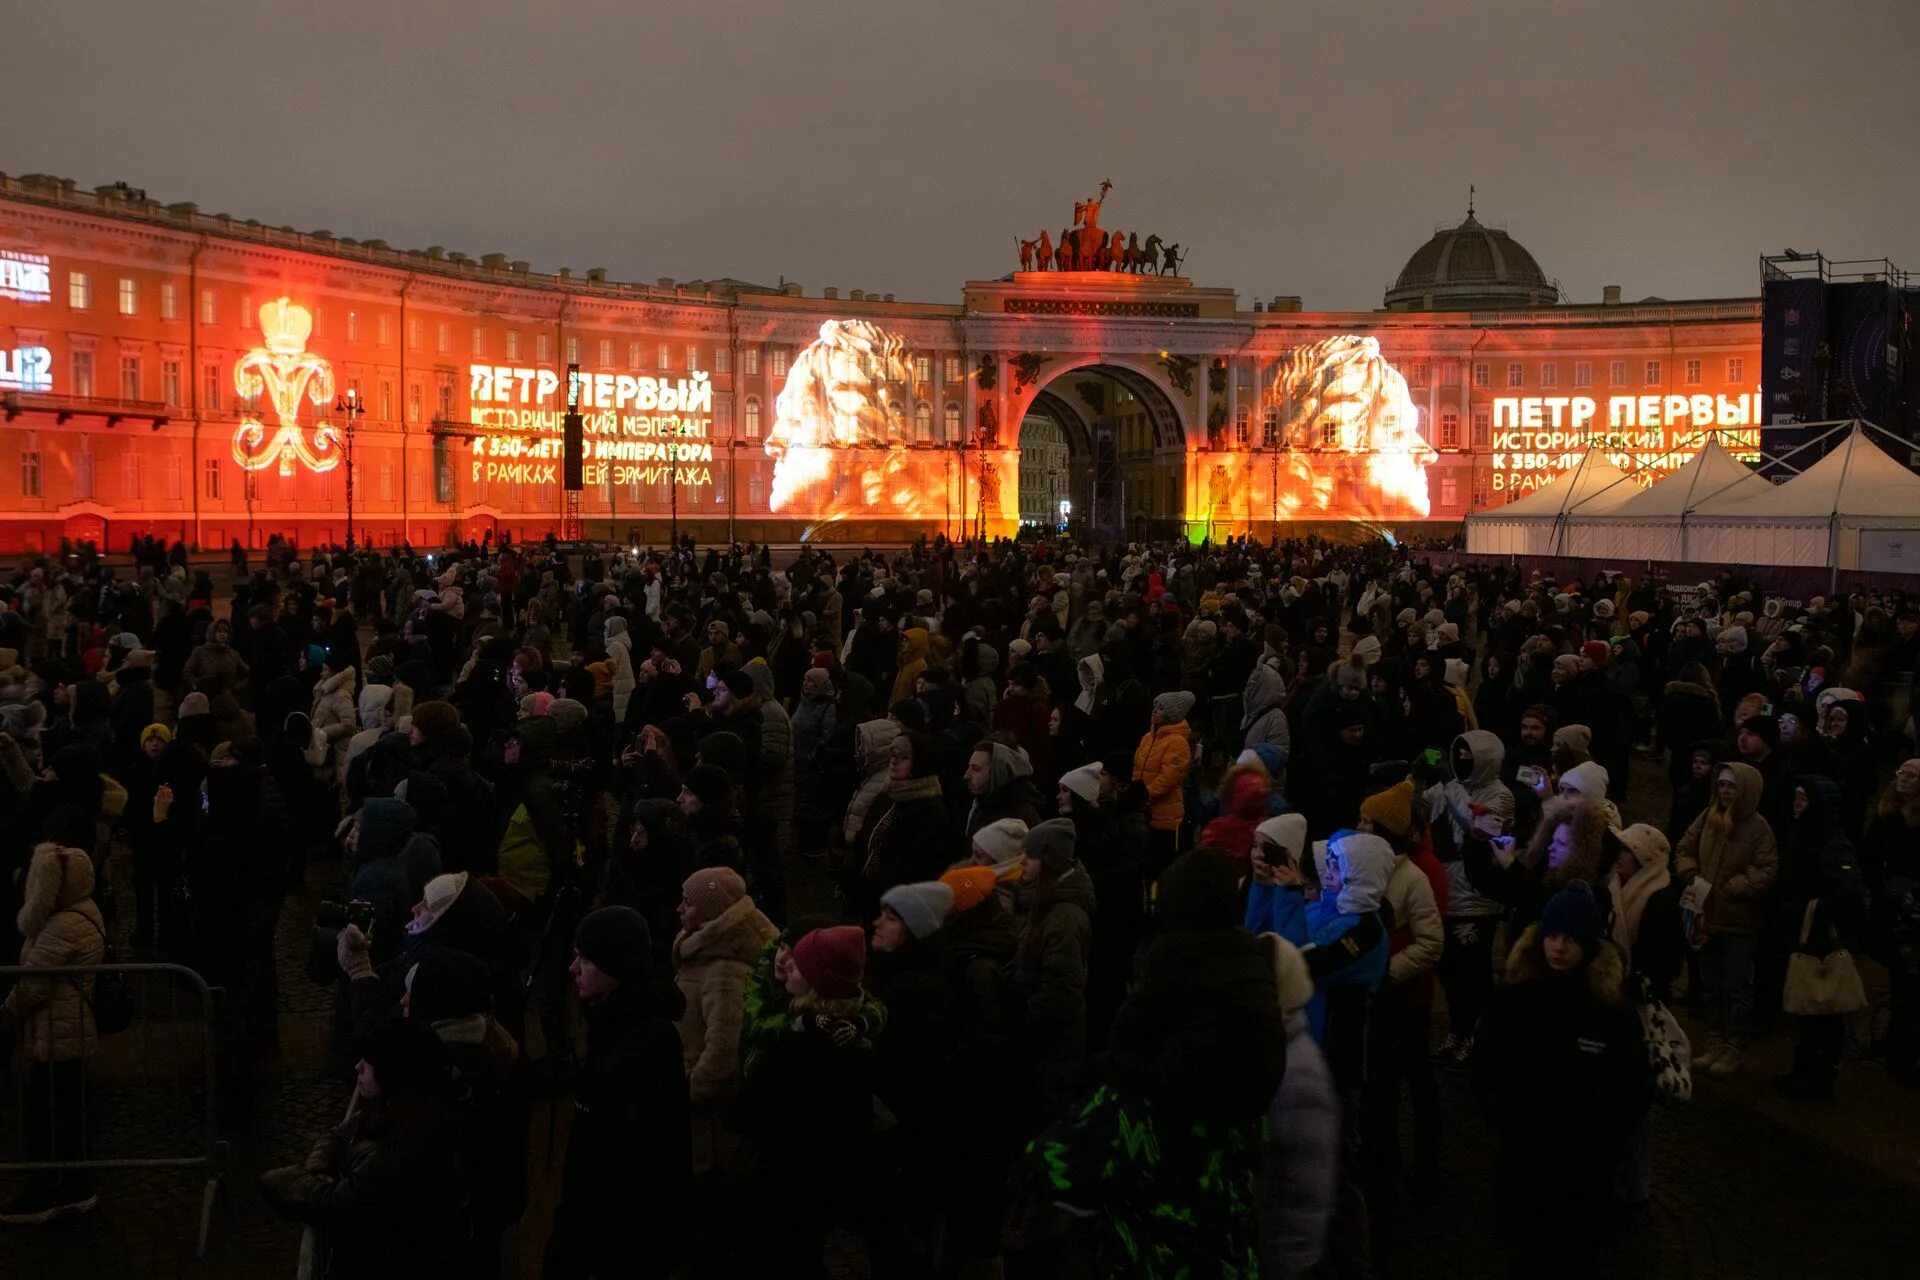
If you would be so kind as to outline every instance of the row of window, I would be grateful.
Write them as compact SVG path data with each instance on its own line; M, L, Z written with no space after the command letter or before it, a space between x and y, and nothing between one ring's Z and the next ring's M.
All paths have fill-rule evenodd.
M1424 388L1430 385L1432 361L1416 360L1408 363L1406 373L1410 387ZM1646 359L1640 367L1642 386L1663 386L1663 362L1659 359ZM1683 362L1682 383L1693 387L1704 383L1704 359L1690 358ZM1556 361L1543 361L1538 366L1537 387L1548 389L1559 387L1559 367ZM1589 361L1577 361L1572 364L1572 386L1578 388L1594 386L1594 364ZM1614 360L1608 363L1608 386L1629 386L1630 361ZM1489 363L1477 362L1471 365L1471 383L1476 388L1486 389L1493 385L1493 368ZM1527 386L1523 361L1506 362L1504 384L1508 389ZM1728 357L1725 361L1725 382L1736 386L1744 383L1744 358ZM1440 374L1442 387L1455 387L1460 384L1461 364L1450 361L1441 363Z

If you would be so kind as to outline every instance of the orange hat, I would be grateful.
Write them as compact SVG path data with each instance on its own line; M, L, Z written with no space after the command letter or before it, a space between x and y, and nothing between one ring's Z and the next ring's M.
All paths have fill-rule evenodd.
M948 870L939 880L953 891L953 907L956 912L965 912L983 903L994 895L997 880L993 868L984 866L970 866Z

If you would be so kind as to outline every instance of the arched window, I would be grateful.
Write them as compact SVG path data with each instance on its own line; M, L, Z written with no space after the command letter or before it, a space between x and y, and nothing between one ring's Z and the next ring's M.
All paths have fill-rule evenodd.
M1246 446L1249 440L1250 412L1248 407L1243 405L1236 410L1234 422L1234 441L1237 446Z
M944 443L956 443L962 438L961 419L961 408L958 403L949 401L946 405L944 411Z
M758 397L748 396L745 402L743 412L744 435L749 439L761 439L761 406Z
M1279 423L1278 410L1270 406L1263 413L1263 446L1270 448L1274 447L1278 443Z
M932 443L932 411L930 405L924 402L919 402L915 410L915 442L922 444Z
M1457 409L1449 407L1441 411L1438 447L1451 449L1460 447L1460 416Z

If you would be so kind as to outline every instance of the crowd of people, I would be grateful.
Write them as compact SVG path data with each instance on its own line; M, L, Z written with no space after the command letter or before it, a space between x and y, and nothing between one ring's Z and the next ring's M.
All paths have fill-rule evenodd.
M327 1064L352 1102L303 1162L266 1174L263 1194L310 1233L317 1274L498 1275L523 1234L535 1099L571 1102L545 1275L821 1275L830 1234L858 1236L877 1276L996 1276L1018 1259L1046 1274L1080 1256L1115 1276L1367 1276L1384 1272L1397 1213L1448 1176L1436 1071L1461 1070L1498 1140L1497 1212L1516 1275L1585 1275L1602 1255L1609 1205L1646 1201L1661 1108L1739 1072L1755 1034L1793 1018L1792 1098L1833 1095L1852 1009L1788 978L1851 951L1876 956L1891 976L1873 1047L1920 1084L1920 774L1907 697L1920 651L1920 613L1897 594L1780 600L1733 579L1683 586L1613 575L1574 583L1428 551L1304 542L1100 546L926 541L898 551L472 546L432 554L274 550L221 589L180 550L146 545L130 570L78 555L34 560L0 591L0 853L24 965L97 964L117 926L140 956L189 964L226 993L216 1027L226 1123L244 1126L287 982L321 981L336 992ZM69 1106L99 1041L85 982L16 982L1 1014L27 1060L26 1137L40 1160L81 1159L89 1139ZM38 1175L0 1219L41 1223L97 1204L86 1170ZM326 885L305 974L277 972L276 937L291 888ZM109 853L131 850L131 898L110 893ZM1690 1051L1673 1008L1705 1024Z

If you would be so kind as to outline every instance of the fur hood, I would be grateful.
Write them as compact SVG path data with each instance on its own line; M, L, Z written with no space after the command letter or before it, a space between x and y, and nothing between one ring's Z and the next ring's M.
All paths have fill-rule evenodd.
M1602 1004L1618 1008L1626 1003L1625 989L1627 966L1621 951L1612 941L1603 938L1598 943L1595 955L1584 965L1589 992ZM1543 980L1550 972L1544 954L1537 924L1528 926L1510 953L1505 968L1505 979L1511 985Z
M95 878L91 858L83 850L43 842L34 849L26 880L22 906L15 920L22 938L30 940L42 931L54 915L69 909L77 910L98 926L102 923L99 912L91 901Z
M1578 880L1592 881L1602 873L1604 858L1604 837L1610 819L1604 803L1582 797L1561 797L1550 801L1545 805L1526 852L1526 864L1541 871L1548 885L1557 885ZM1572 846L1568 860L1559 868L1547 867L1547 850L1555 829L1563 823L1572 823Z
M766 942L776 937L779 932L758 909L751 898L745 896L724 910L721 914L692 932L682 931L676 938L673 949L676 968L713 961L733 960L750 965L757 959Z

